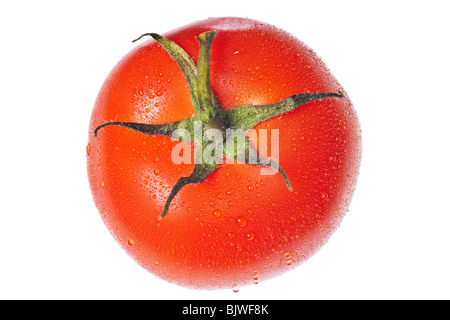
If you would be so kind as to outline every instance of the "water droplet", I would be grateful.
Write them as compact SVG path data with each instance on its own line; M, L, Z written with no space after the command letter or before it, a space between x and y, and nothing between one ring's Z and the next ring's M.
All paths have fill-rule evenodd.
M291 265L292 264L292 260L288 260L286 263L287 265Z
M328 194L326 193L322 193L322 199L326 199L328 196Z
M247 186L247 187L249 191L253 191L254 190L254 186L251 184Z
M232 290L234 293L238 293L240 289L238 288L240 287L234 286L233 285Z
M236 222L238 226L242 228L247 226L247 221L245 217L241 216L240 216L236 218Z
M102 182L101 180L100 185L103 189L105 185L104 181L103 180Z
M218 209L215 209L213 212L213 216L217 218L220 217L221 213L222 212Z
M246 235L247 240L253 240L255 236L254 232L248 232Z
M162 171L158 168L157 167L154 171L155 176L156 175L159 175L161 172Z
M86 154L89 156L91 148L89 142L86 147Z
M133 246L134 245L134 241L131 239L128 240L128 245Z

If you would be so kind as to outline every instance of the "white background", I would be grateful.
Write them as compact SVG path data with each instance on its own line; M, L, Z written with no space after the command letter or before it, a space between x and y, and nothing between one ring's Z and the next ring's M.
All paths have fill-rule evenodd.
M450 299L450 204L450 136L448 126L450 119L450 87L449 8L446 1L241 1L127 1L2 1L0 5L0 154L0 299ZM145 32L163 33L196 20L219 16L236 16L253 18L273 24L293 34L314 49L322 58L349 94L356 107L363 130L363 159L359 182L350 211L337 231L325 247L306 263L278 278L243 288L236 294L229 290L205 291L182 288L159 279L142 269L117 245L101 221L91 197L86 174L85 151L90 114L97 94L108 73L121 57L133 48L132 39Z

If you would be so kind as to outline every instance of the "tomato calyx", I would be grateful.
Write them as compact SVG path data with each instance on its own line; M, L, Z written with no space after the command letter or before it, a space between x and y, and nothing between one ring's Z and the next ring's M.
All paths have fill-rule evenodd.
M98 139L98 130L108 126L117 126L127 128L148 135L162 135L175 140L190 142L196 145L194 157L195 164L194 169L189 176L180 178L173 187L158 218L161 219L167 215L172 200L185 185L202 183L210 174L216 170L224 158L232 159L252 165L264 167L271 167L281 174L289 190L293 191L292 187L286 174L279 164L273 159L259 154L248 139L246 132L265 120L278 116L295 109L308 102L328 98L343 98L343 94L330 92L308 93L300 93L289 97L276 103L267 105L244 105L225 110L210 87L210 55L213 41L219 32L213 30L201 34L196 38L199 43L199 50L198 65L196 66L193 60L180 46L156 33L146 33L132 42L140 40L143 36L150 36L160 44L179 66L187 82L194 111L194 116L174 122L154 125L142 123L114 121L106 122L94 129L94 135ZM210 152L202 152L206 149Z

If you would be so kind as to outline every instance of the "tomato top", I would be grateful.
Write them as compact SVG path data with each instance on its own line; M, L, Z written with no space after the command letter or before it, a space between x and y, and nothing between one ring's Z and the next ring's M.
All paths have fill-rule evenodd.
M157 40L146 41L137 46L116 65L102 86L91 117L88 151L88 173L93 197L103 220L118 242L140 265L163 279L186 286L198 288L220 288L238 286L268 278L295 267L313 255L331 236L347 211L356 183L361 155L360 127L354 108L346 93L321 60L311 49L288 33L270 25L255 20L236 18L214 18L194 23L166 34ZM159 131L150 135L136 129L114 125L103 126L95 140L94 130L106 123L126 123L162 125L196 117L190 88L181 67L160 43L165 38L182 48L200 70L203 62L199 61L199 49L203 43L197 37L213 30L218 32L210 44L209 85L213 96L224 110L223 123L252 123L255 114L244 111L253 106L278 106L279 102L300 94L331 93L321 98L311 99L277 116L268 118L252 127L256 132L268 132L268 147L274 138L270 132L278 132L279 172L267 174L261 166L247 163L223 163L212 168L204 180L182 186L171 201L168 213L163 219L158 219L170 195L180 178L189 176L199 166L192 163L174 164L172 151L177 148L195 153L194 143L177 141ZM248 139L260 155L271 153L258 145L257 137L249 134ZM244 113L236 113L232 121L225 118L240 106ZM288 190L281 167L289 181L292 191Z

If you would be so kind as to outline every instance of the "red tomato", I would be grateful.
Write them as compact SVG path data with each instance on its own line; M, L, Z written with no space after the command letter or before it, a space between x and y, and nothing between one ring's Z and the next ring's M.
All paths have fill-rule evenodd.
M163 35L183 48L197 65L199 53L198 35L211 30L219 31L211 45L210 68L210 87L225 111L242 105L270 105L299 93L333 92L337 95L304 103L293 110L258 123L253 129L279 130L279 163L289 180L292 190L288 189L282 174L263 175L260 166L241 163L219 165L201 182L184 186L174 197L165 218L158 219L173 187L181 177L190 176L195 164L174 164L170 153L180 142L163 135L149 135L127 128L113 125L102 128L95 139L94 130L105 122L114 121L153 124L170 123L195 116L189 88L181 68L159 43L153 40L144 41L124 57L110 73L100 91L91 118L87 151L87 165L90 184L95 203L108 229L123 249L143 267L158 277L183 286L206 289L237 287L267 279L294 268L312 256L329 238L337 228L348 209L357 179L361 155L360 127L353 105L341 86L320 59L311 49L288 33L268 24L242 18L213 18L191 24ZM256 140L250 138L258 150Z

